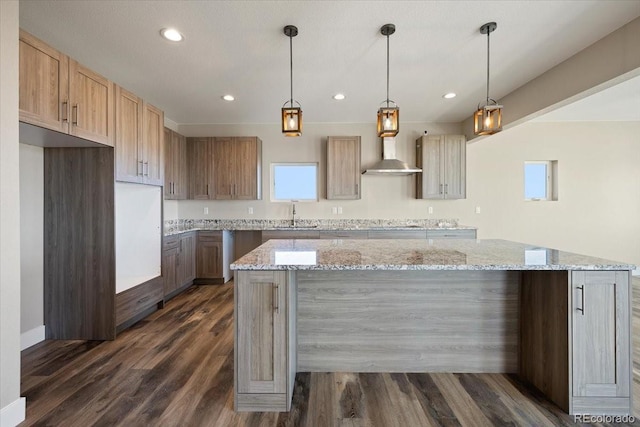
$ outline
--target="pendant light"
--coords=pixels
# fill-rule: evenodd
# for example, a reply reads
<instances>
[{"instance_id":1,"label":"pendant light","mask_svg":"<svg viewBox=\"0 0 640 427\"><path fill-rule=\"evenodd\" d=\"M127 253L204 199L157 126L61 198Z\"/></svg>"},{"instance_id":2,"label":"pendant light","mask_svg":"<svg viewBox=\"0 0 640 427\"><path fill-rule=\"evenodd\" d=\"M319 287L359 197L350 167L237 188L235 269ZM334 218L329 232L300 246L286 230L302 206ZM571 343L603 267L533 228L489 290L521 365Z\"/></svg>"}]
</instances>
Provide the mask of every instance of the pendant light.
<instances>
[{"instance_id":1,"label":"pendant light","mask_svg":"<svg viewBox=\"0 0 640 427\"><path fill-rule=\"evenodd\" d=\"M302 132L302 112L300 103L294 100L293 95L293 71L292 48L292 38L298 35L298 30L296 26L290 25L284 26L284 33L290 40L290 99L283 104L282 113L282 131L285 136L301 136ZM296 103L299 107L294 107Z\"/></svg>"},{"instance_id":2,"label":"pendant light","mask_svg":"<svg viewBox=\"0 0 640 427\"><path fill-rule=\"evenodd\" d=\"M381 34L387 37L387 73L386 100L382 102L377 114L377 133L379 137L393 137L397 135L399 130L399 109L396 103L389 99L389 36L395 33L395 24L386 24L381 27Z\"/></svg>"},{"instance_id":3,"label":"pendant light","mask_svg":"<svg viewBox=\"0 0 640 427\"><path fill-rule=\"evenodd\" d=\"M498 104L497 102L489 97L490 67L490 43L489 39L490 35L497 27L496 22L490 22L483 25L480 29L480 34L487 34L487 86L486 99L484 103L480 103L474 117L474 133L477 135L490 135L502 131L502 110L503 106Z\"/></svg>"}]
</instances>

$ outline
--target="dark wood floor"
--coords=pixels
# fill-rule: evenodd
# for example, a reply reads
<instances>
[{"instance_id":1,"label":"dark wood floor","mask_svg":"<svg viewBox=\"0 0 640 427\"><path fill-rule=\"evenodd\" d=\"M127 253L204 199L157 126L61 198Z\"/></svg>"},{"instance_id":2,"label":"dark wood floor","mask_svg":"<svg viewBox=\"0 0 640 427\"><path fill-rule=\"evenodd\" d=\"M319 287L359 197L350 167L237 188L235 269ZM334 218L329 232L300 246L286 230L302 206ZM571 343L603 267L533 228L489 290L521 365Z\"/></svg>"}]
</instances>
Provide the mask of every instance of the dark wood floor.
<instances>
[{"instance_id":1,"label":"dark wood floor","mask_svg":"<svg viewBox=\"0 0 640 427\"><path fill-rule=\"evenodd\" d=\"M112 342L47 341L24 351L22 358L22 395L27 397L27 420L21 425L83 426L238 426L471 426L512 425L541 426L574 425L573 419L514 376L495 374L374 374L330 373L298 374L291 413L233 413L233 289L231 284L222 285L193 287L169 302L165 307L121 334Z\"/></svg>"}]
</instances>

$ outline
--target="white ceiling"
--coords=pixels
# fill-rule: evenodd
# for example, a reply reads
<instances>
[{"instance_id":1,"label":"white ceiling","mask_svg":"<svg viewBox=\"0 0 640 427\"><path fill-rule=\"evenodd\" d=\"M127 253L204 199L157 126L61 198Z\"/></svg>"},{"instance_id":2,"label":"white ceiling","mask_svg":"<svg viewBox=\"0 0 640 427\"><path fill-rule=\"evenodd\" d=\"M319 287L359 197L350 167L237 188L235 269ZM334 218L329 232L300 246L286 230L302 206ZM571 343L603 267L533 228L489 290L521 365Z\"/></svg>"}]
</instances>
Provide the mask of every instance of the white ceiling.
<instances>
[{"instance_id":1,"label":"white ceiling","mask_svg":"<svg viewBox=\"0 0 640 427\"><path fill-rule=\"evenodd\" d=\"M640 121L640 75L614 86L586 97L580 100L540 116L532 120L539 122L582 121Z\"/></svg>"},{"instance_id":2,"label":"white ceiling","mask_svg":"<svg viewBox=\"0 0 640 427\"><path fill-rule=\"evenodd\" d=\"M485 96L486 62L486 37L478 33L480 25L495 20L499 27L491 36L491 97L498 99L640 15L640 1L340 1L20 1L20 26L164 110L167 117L179 123L278 123L281 105L289 98L289 40L281 31L286 24L296 25L301 33L293 40L294 68L294 96L302 105L306 122L373 122L378 105L385 97L386 41L378 31L383 24L395 23L397 30L391 37L391 67L390 98L399 103L402 122L458 122L468 117ZM187 39L178 45L160 38L159 29L175 25ZM229 104L220 98L223 94L232 93L237 100ZM331 96L338 92L346 93L346 101L334 101ZM453 91L459 95L451 101L443 99L442 94Z\"/></svg>"}]
</instances>

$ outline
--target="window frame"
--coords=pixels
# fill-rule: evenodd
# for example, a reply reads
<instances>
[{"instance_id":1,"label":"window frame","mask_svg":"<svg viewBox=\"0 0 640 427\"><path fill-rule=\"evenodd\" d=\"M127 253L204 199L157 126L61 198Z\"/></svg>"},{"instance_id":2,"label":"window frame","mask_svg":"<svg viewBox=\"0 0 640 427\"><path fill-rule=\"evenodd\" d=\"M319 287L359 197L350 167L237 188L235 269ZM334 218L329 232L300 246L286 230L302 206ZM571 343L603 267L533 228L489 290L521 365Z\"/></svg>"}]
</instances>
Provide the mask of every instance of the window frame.
<instances>
[{"instance_id":1,"label":"window frame","mask_svg":"<svg viewBox=\"0 0 640 427\"><path fill-rule=\"evenodd\" d=\"M532 160L530 161L524 161L523 170L523 192L524 200L532 202L549 201L558 201L558 185L557 178L558 164L557 160ZM527 183L526 176L526 169L527 165L546 165L545 198L528 198L526 195L526 187Z\"/></svg>"},{"instance_id":2,"label":"window frame","mask_svg":"<svg viewBox=\"0 0 640 427\"><path fill-rule=\"evenodd\" d=\"M274 162L270 164L270 201L276 203L311 202L319 202L320 190L319 162ZM315 167L315 198L309 199L277 199L276 197L275 184L276 186L275 177L275 168L279 166L311 166Z\"/></svg>"}]
</instances>

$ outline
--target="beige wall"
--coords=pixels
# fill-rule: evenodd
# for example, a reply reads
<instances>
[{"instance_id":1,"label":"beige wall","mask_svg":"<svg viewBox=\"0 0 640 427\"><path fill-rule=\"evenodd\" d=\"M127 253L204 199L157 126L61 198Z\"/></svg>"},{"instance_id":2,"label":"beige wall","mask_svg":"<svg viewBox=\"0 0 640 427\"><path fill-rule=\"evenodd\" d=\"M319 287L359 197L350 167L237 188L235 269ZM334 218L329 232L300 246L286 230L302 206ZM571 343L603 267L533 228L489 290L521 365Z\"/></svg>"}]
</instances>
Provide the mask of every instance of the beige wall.
<instances>
[{"instance_id":1,"label":"beige wall","mask_svg":"<svg viewBox=\"0 0 640 427\"><path fill-rule=\"evenodd\" d=\"M24 400L20 400L20 227L18 115L18 39L19 1L2 0L0 4L0 379L0 424L7 425L19 422L24 416Z\"/></svg>"},{"instance_id":2,"label":"beige wall","mask_svg":"<svg viewBox=\"0 0 640 427\"><path fill-rule=\"evenodd\" d=\"M462 223L479 227L479 238L501 238L532 243L585 254L640 264L640 122L568 122L564 123L527 123L467 146L467 199L451 201L437 200L415 200L414 177L376 176L362 176L363 198L358 201L326 201L297 204L300 218L459 218ZM263 141L263 201L181 201L177 202L179 218L289 218L289 205L269 202L269 163L279 161L320 161L323 180L324 176L323 138L327 135L361 135L363 168L376 161L379 155L379 143L375 137L373 124L351 125L307 125L302 138L283 138L276 126L259 125L253 126L179 126L184 135L259 135ZM525 202L523 195L523 165L525 160L557 160L559 164L559 202ZM426 128L432 133L460 131L455 125L443 124L403 125L399 140L399 158L415 164L413 141ZM331 214L331 206L342 206L344 215ZM246 213L249 206L255 207L253 216ZM428 215L428 206L434 207L434 214ZM209 215L203 215L203 207L209 207ZM481 213L475 214L475 207L480 207Z\"/></svg>"},{"instance_id":3,"label":"beige wall","mask_svg":"<svg viewBox=\"0 0 640 427\"><path fill-rule=\"evenodd\" d=\"M25 332L44 325L43 309L44 303L43 266L44 262L43 257L44 233L43 227L44 221L44 173L43 169L44 153L43 148L24 144L20 144L20 236L21 304L21 333Z\"/></svg>"},{"instance_id":4,"label":"beige wall","mask_svg":"<svg viewBox=\"0 0 640 427\"><path fill-rule=\"evenodd\" d=\"M321 200L317 203L299 203L297 210L301 218L427 218L427 201L415 199L415 176L380 176L362 175L362 199L354 201L329 201L325 199L326 151L326 137L330 135L338 136L357 135L362 136L362 168L369 167L382 158L380 139L375 135L375 124L305 124L303 137L291 138L282 136L278 125L180 125L179 130L184 136L259 136L263 142L262 159L263 201L179 201L178 213L180 218L289 218L290 205L286 203L270 203L270 164L274 162L320 162L320 190ZM460 133L460 124L438 123L402 123L400 133L397 138L397 157L415 166L415 140L427 129L431 134L448 133ZM332 215L333 206L342 206L343 215ZM247 207L254 207L254 216L247 213ZM203 215L203 207L209 207L209 215Z\"/></svg>"}]
</instances>

